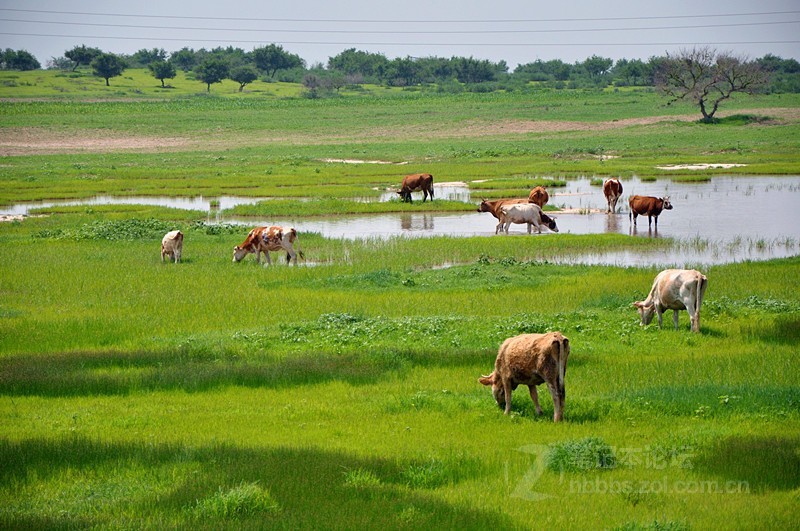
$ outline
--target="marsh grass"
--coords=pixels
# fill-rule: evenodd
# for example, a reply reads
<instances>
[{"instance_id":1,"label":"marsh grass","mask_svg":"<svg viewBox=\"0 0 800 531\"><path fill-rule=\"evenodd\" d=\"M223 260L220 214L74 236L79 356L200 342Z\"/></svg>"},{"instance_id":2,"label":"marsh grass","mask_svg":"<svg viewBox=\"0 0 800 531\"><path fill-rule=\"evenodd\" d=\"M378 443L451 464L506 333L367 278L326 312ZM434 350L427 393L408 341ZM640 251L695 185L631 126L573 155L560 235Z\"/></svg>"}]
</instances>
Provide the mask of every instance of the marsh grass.
<instances>
[{"instance_id":1,"label":"marsh grass","mask_svg":"<svg viewBox=\"0 0 800 531\"><path fill-rule=\"evenodd\" d=\"M691 334L684 311L679 331L640 326L631 302L645 297L656 269L552 264L547 257L611 250L670 249L676 242L618 235L559 235L555 238L403 238L348 240L301 234L302 248L317 267L257 266L252 258L233 265L230 250L244 239L248 227L209 224L206 213L130 205L50 208L47 215L0 226L0 528L321 528L512 529L530 527L532 510L541 528L714 528L724 519L746 528L796 526L799 413L797 347L800 325L799 258L711 266L699 334ZM588 123L665 113L682 114L688 108L660 108L656 95L643 93L543 92L535 105L523 94L425 96L388 89L387 96L318 101L245 96L171 98L181 87L145 102L103 91L81 76L60 81L84 83L91 101L10 101L0 107L3 127L80 136L100 129L114 135L182 137L190 143L174 151L19 155L5 157L0 202L95 195L239 195L320 199L308 211L341 208L344 198L375 197L415 165L443 180L507 179L508 190L528 189L529 175L650 174L660 159L694 162L700 145L723 163L738 140L750 172L797 172L796 122L719 127L672 121L627 129L459 137L440 133L502 120L580 120ZM513 393L512 415L505 416L477 378L491 372L501 340L516 334L560 329L571 341L564 423L552 423L552 399L539 387L544 416L537 417L524 385ZM567 479L652 484L734 485L745 488L699 492L620 490L621 494L571 491ZM578 455L615 455L618 467L559 473L525 450L530 446L564 449L568 464ZM162 229L185 229L184 263L162 265L159 252ZM412 162L403 168L322 163L321 158L357 158ZM665 466L622 465L623 450L663 455ZM793 105L795 96L733 101L731 109ZM751 243L695 240L681 244L697 248ZM44 90L19 77L17 97ZM594 154L623 153L600 163Z\"/></svg>"}]
</instances>

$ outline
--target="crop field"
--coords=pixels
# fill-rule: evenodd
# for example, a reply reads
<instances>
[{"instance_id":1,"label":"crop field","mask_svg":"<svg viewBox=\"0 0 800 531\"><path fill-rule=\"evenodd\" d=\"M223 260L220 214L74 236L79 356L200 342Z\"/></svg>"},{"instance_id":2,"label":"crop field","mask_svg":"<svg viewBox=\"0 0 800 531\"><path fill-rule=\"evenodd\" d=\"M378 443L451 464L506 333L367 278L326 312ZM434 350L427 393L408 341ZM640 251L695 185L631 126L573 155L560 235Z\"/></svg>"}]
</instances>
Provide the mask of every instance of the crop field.
<instances>
[{"instance_id":1,"label":"crop field","mask_svg":"<svg viewBox=\"0 0 800 531\"><path fill-rule=\"evenodd\" d=\"M613 249L670 251L670 241L617 234L339 239L301 233L297 242L306 256L295 268L274 252L271 267L230 261L232 248L243 240L250 227L209 221L207 212L139 205L45 207L0 225L0 528L391 529L624 529L793 528L800 516L800 257L710 266L699 335L691 332L685 311L675 331L670 319L642 328L632 302L644 299L659 268L551 264L540 257L556 252L572 255ZM436 210L475 210L474 203L373 201L408 173L430 171L438 182L461 182L485 198L515 196L544 181L551 186L575 176L658 176L660 164L737 163L740 168L700 170L693 179L719 174L800 174L800 103L796 96L771 95L728 102L722 124L700 125L689 106L667 107L658 95L646 92L559 92L443 95L381 90L326 100L299 99L297 87L256 86L257 93L189 93L95 86L88 79L38 72L42 79L5 81L0 95L0 206L35 200L113 196L243 196L271 198L235 212L253 219ZM524 385L514 392L512 413L506 416L477 378L491 372L500 342L517 334L555 330L570 339L564 420L555 424L547 386L538 389L544 414L538 417ZM181 264L162 263L158 248L164 233L175 228L186 234ZM393 163L342 163L334 159Z\"/></svg>"}]
</instances>

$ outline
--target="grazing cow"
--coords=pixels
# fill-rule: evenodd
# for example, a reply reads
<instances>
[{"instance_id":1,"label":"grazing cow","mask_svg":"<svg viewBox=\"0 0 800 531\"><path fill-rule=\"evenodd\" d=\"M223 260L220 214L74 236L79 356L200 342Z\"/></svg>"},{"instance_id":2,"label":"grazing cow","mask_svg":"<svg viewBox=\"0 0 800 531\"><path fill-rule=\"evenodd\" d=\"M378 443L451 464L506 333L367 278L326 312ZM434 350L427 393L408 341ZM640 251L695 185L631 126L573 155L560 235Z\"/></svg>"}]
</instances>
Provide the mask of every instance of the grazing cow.
<instances>
[{"instance_id":1,"label":"grazing cow","mask_svg":"<svg viewBox=\"0 0 800 531\"><path fill-rule=\"evenodd\" d=\"M500 221L501 217L500 207L506 204L513 204L526 203L527 199L504 199L489 201L483 198L478 208L478 212L490 212L499 222L496 228L495 235L502 229L504 222Z\"/></svg>"},{"instance_id":2,"label":"grazing cow","mask_svg":"<svg viewBox=\"0 0 800 531\"><path fill-rule=\"evenodd\" d=\"M527 231L530 235L532 226L536 227L538 233L541 233L541 225L545 226L554 232L559 232L555 220L556 219L545 215L537 204L530 203L525 204L505 204L500 207L500 223L504 225L503 229L507 235L509 228L512 223L521 224L527 224Z\"/></svg>"},{"instance_id":3,"label":"grazing cow","mask_svg":"<svg viewBox=\"0 0 800 531\"><path fill-rule=\"evenodd\" d=\"M489 376L483 376L478 380L481 384L492 387L492 393L498 405L503 408L506 415L511 412L512 392L519 385L527 385L538 416L542 414L536 386L546 382L554 403L554 422L559 422L562 418L565 399L565 375L570 348L568 339L559 332L551 332L546 334L523 334L505 340L500 347L496 360L494 370Z\"/></svg>"},{"instance_id":4,"label":"grazing cow","mask_svg":"<svg viewBox=\"0 0 800 531\"><path fill-rule=\"evenodd\" d=\"M541 186L537 186L531 190L529 195L528 202L536 204L542 209L549 200L549 196L547 190Z\"/></svg>"},{"instance_id":5,"label":"grazing cow","mask_svg":"<svg viewBox=\"0 0 800 531\"><path fill-rule=\"evenodd\" d=\"M603 186L603 192L607 201L608 205L607 213L615 213L617 202L621 195L622 195L623 189L621 182L616 178L604 181Z\"/></svg>"},{"instance_id":6,"label":"grazing cow","mask_svg":"<svg viewBox=\"0 0 800 531\"><path fill-rule=\"evenodd\" d=\"M707 277L695 270L688 270L668 269L659 273L656 277L646 300L632 303L637 309L641 318L641 324L646 325L651 322L654 312L658 315L659 329L662 325L662 315L667 310L673 310L673 318L675 329L678 330L678 311L686 309L690 317L691 329L694 333L700 331L700 309L707 285Z\"/></svg>"},{"instance_id":7,"label":"grazing cow","mask_svg":"<svg viewBox=\"0 0 800 531\"><path fill-rule=\"evenodd\" d=\"M267 226L252 229L248 234L244 242L233 249L233 262L240 262L248 253L255 253L257 262L260 263L260 253L263 252L266 257L266 261L265 266L271 265L271 260L269 254L270 251L279 251L284 250L287 254L287 263L294 261L295 265L297 264L297 253L302 259L304 256L302 251L295 252L293 244L297 238L297 232L293 227Z\"/></svg>"},{"instance_id":8,"label":"grazing cow","mask_svg":"<svg viewBox=\"0 0 800 531\"><path fill-rule=\"evenodd\" d=\"M397 192L403 201L411 203L412 201L411 193L422 191L424 195L423 198L423 203L430 196L431 202L434 198L433 189L433 178L432 174L422 173L420 174L414 174L405 176L402 182L401 189Z\"/></svg>"},{"instance_id":9,"label":"grazing cow","mask_svg":"<svg viewBox=\"0 0 800 531\"><path fill-rule=\"evenodd\" d=\"M673 209L668 196L662 198L658 198L650 196L644 196L634 195L629 198L630 213L629 214L629 222L632 216L634 226L638 215L648 215L648 225L650 228L653 218L655 218L655 227L657 228L659 214L664 210L669 210Z\"/></svg>"},{"instance_id":10,"label":"grazing cow","mask_svg":"<svg viewBox=\"0 0 800 531\"><path fill-rule=\"evenodd\" d=\"M165 263L165 257L167 256L176 263L181 261L182 247L184 236L181 231L177 230L168 232L162 239L161 248L161 253L162 263Z\"/></svg>"}]
</instances>

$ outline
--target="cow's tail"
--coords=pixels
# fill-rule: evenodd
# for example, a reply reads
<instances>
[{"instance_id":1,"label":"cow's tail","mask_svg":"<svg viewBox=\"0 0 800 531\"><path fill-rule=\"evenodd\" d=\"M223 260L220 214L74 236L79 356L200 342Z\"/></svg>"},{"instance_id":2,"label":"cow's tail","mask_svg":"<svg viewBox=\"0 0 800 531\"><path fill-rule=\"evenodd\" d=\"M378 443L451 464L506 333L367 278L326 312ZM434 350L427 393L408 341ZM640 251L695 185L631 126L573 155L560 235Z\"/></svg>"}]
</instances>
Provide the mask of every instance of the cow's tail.
<instances>
[{"instance_id":1,"label":"cow's tail","mask_svg":"<svg viewBox=\"0 0 800 531\"><path fill-rule=\"evenodd\" d=\"M706 275L701 275L698 282L695 305L695 314L694 318L697 323L698 330L699 332L699 318L700 310L708 282Z\"/></svg>"}]
</instances>

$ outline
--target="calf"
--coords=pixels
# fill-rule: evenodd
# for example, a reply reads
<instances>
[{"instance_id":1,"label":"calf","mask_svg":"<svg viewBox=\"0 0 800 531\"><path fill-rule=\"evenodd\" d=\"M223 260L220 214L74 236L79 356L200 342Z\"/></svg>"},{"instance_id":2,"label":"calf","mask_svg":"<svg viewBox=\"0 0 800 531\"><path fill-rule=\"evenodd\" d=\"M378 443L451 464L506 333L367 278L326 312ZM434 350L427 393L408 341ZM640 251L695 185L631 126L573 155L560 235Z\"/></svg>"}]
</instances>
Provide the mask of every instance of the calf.
<instances>
[{"instance_id":1,"label":"calf","mask_svg":"<svg viewBox=\"0 0 800 531\"><path fill-rule=\"evenodd\" d=\"M527 224L527 231L530 235L532 226L536 227L538 233L541 233L541 226L544 225L554 232L559 232L555 220L556 219L545 215L537 204L530 203L525 204L511 204L500 206L500 221L504 226L505 233L508 234L509 228L512 223L523 224Z\"/></svg>"},{"instance_id":2,"label":"calf","mask_svg":"<svg viewBox=\"0 0 800 531\"><path fill-rule=\"evenodd\" d=\"M297 254L299 252L301 259L303 256L302 250L295 253L293 244L297 238L297 232L293 227L267 226L263 227L258 227L251 230L243 243L235 247L233 253L233 262L240 262L248 253L255 253L257 262L260 263L260 253L263 252L266 257L266 262L265 266L271 265L271 260L269 255L269 251L277 251L284 250L287 254L287 263L294 261L295 265L297 264Z\"/></svg>"},{"instance_id":3,"label":"calf","mask_svg":"<svg viewBox=\"0 0 800 531\"><path fill-rule=\"evenodd\" d=\"M690 317L691 328L692 332L699 332L700 309L707 285L707 277L695 270L688 270L668 269L659 273L656 277L646 300L633 303L639 313L642 325L648 325L652 320L654 312L658 314L658 324L661 329L663 313L667 310L673 310L673 318L675 329L678 330L678 311L686 309Z\"/></svg>"},{"instance_id":4,"label":"calf","mask_svg":"<svg viewBox=\"0 0 800 531\"><path fill-rule=\"evenodd\" d=\"M667 196L663 198L658 198L650 196L644 196L634 195L629 198L630 213L629 214L629 222L632 216L634 226L638 215L648 215L648 225L650 228L653 218L655 218L655 227L657 230L658 217L662 210L670 210L673 208Z\"/></svg>"},{"instance_id":5,"label":"calf","mask_svg":"<svg viewBox=\"0 0 800 531\"><path fill-rule=\"evenodd\" d=\"M519 385L527 385L538 416L542 414L536 387L542 383L546 383L553 399L554 407L554 423L562 420L565 397L565 375L570 348L568 339L559 332L552 332L545 334L523 334L505 340L500 347L496 360L494 370L489 376L483 376L478 380L481 384L492 387L492 393L498 405L503 408L506 415L511 412L512 392Z\"/></svg>"},{"instance_id":6,"label":"calf","mask_svg":"<svg viewBox=\"0 0 800 531\"><path fill-rule=\"evenodd\" d=\"M181 231L177 230L168 232L162 239L161 248L161 255L162 263L164 263L167 256L176 263L181 261L182 247L184 236Z\"/></svg>"},{"instance_id":7,"label":"calf","mask_svg":"<svg viewBox=\"0 0 800 531\"><path fill-rule=\"evenodd\" d=\"M603 186L603 192L608 204L607 213L615 213L618 200L622 194L623 190L621 182L616 178L604 181Z\"/></svg>"},{"instance_id":8,"label":"calf","mask_svg":"<svg viewBox=\"0 0 800 531\"><path fill-rule=\"evenodd\" d=\"M397 192L403 201L411 203L412 202L411 193L421 191L423 192L423 203L430 196L431 202L433 199L433 177L431 174L424 173L420 174L414 174L405 176L402 182L401 189Z\"/></svg>"},{"instance_id":9,"label":"calf","mask_svg":"<svg viewBox=\"0 0 800 531\"><path fill-rule=\"evenodd\" d=\"M537 186L531 190L528 200L529 203L533 203L537 205L542 209L549 199L548 193L545 188L541 186Z\"/></svg>"}]
</instances>

